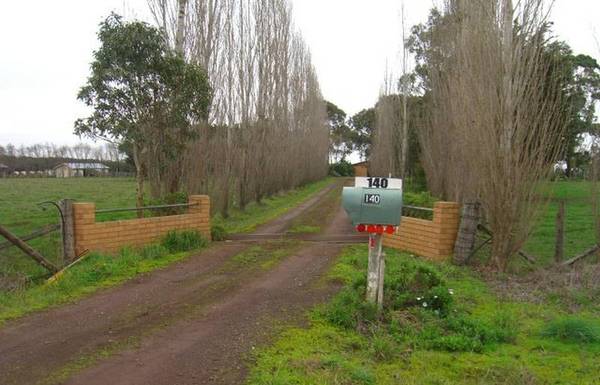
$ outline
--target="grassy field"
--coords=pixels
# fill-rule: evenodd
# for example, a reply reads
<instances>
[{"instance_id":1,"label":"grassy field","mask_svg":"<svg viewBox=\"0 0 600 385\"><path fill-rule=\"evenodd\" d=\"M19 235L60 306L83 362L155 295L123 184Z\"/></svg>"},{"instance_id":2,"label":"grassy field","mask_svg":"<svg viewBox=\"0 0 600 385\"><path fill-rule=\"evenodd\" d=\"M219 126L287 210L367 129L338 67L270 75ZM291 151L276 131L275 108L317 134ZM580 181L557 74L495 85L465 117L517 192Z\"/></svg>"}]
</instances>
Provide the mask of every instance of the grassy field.
<instances>
[{"instance_id":1,"label":"grassy field","mask_svg":"<svg viewBox=\"0 0 600 385\"><path fill-rule=\"evenodd\" d=\"M328 278L344 283L344 288L331 302L312 311L309 328L295 328L284 331L272 346L258 349L248 383L252 385L298 384L305 385L362 384L366 385L407 384L423 385L458 384L470 385L497 384L513 385L600 384L600 311L597 306L580 306L577 311L569 311L566 307L544 301L531 302L502 299L485 283L473 275L469 270L445 264L433 264L393 250L387 250L385 286L386 298L385 308L381 315L363 301L366 271L366 246L347 248Z\"/></svg>"},{"instance_id":2,"label":"grassy field","mask_svg":"<svg viewBox=\"0 0 600 385\"><path fill-rule=\"evenodd\" d=\"M164 239L165 244L150 245L140 250L124 249L117 257L95 254L88 257L55 285L46 285L47 272L15 248L0 250L0 321L17 317L32 311L72 300L103 287L114 285L141 273L165 266L190 255L186 250L197 249L193 242L186 247L173 249L169 246L169 239ZM58 222L58 214L54 208L43 211L35 204L44 201L54 201L66 197L81 201L91 201L96 203L97 208L133 207L135 199L135 185L133 179L121 178L41 179L0 179L0 223L18 235L25 235L42 226ZM250 204L245 211L234 210L228 219L213 217L213 225L219 225L229 232L240 232L249 231L289 210L332 183L334 179L325 179L264 200L259 204ZM28 242L50 259L55 260L60 253L60 241L57 233ZM122 219L132 217L135 213L119 213L99 216L98 220ZM175 244L182 241L175 239Z\"/></svg>"},{"instance_id":3,"label":"grassy field","mask_svg":"<svg viewBox=\"0 0 600 385\"><path fill-rule=\"evenodd\" d=\"M47 178L28 178L24 179L0 179L0 223L14 233L23 236L46 225L59 223L59 213L53 206L45 206L47 210L42 210L38 203L69 198L79 201L90 201L95 202L98 209L109 208L130 207L135 206L135 181L130 178L77 178L69 179ZM0 274L20 277L23 283L45 276L46 272L14 248L6 250L0 250ZM38 250L45 256L56 263L61 249L59 234L55 233L29 242L31 246ZM107 220L132 217L135 213L119 213L99 216L98 220Z\"/></svg>"},{"instance_id":4,"label":"grassy field","mask_svg":"<svg viewBox=\"0 0 600 385\"><path fill-rule=\"evenodd\" d=\"M556 182L545 188L552 200L546 208L525 247L526 251L541 258L544 262L550 262L554 256L555 238L555 222L559 204L555 201L559 199L565 201L565 257L568 258L576 255L592 247L596 241L595 229L591 201L591 186L589 182L577 181Z\"/></svg>"}]
</instances>

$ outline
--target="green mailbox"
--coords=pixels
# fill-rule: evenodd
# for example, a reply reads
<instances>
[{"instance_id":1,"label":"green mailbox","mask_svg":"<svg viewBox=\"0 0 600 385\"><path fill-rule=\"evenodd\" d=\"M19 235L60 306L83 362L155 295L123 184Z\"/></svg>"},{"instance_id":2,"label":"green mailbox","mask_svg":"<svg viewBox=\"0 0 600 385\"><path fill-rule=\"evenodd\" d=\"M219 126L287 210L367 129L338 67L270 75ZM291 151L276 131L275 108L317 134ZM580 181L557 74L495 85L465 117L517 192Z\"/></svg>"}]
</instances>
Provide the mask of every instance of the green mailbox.
<instances>
[{"instance_id":1,"label":"green mailbox","mask_svg":"<svg viewBox=\"0 0 600 385\"><path fill-rule=\"evenodd\" d=\"M401 182L393 182L398 180L394 180L387 178L356 178L355 187L344 187L342 195L342 205L350 217L354 226L361 225L384 225L397 226L400 224L402 213L402 193Z\"/></svg>"}]
</instances>

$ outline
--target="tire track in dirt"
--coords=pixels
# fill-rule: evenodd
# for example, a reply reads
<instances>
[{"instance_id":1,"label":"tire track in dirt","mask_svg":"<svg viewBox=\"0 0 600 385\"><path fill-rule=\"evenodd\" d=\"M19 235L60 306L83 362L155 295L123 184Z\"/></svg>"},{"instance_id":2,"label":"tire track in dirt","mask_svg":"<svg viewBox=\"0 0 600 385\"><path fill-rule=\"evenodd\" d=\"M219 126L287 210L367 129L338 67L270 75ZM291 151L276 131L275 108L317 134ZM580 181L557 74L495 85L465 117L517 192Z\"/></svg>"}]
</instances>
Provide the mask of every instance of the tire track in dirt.
<instances>
[{"instance_id":1,"label":"tire track in dirt","mask_svg":"<svg viewBox=\"0 0 600 385\"><path fill-rule=\"evenodd\" d=\"M231 370L230 363L235 362L234 367L243 368L241 357L261 336L261 324L268 323L270 318L284 319L324 297L326 290L305 290L309 282L324 271L341 246L316 244L305 247L268 272L229 272L223 268L230 259L250 246L241 242L228 242L215 245L200 254L162 270L145 275L72 304L28 316L21 320L11 322L0 330L0 383L5 384L51 383L91 364L102 355L94 356L98 352L114 356L74 377L70 383L113 383L134 374L139 376L120 383L234 383L227 378L243 376L243 369ZM323 190L311 199L268 224L256 229L262 233L285 231L291 221L319 202L339 183ZM345 218L342 212L329 227L338 231ZM94 371L99 369L112 375L101 377ZM160 363L171 362L166 369ZM91 357L87 363L81 357ZM140 349L130 349L134 344Z\"/></svg>"}]
</instances>

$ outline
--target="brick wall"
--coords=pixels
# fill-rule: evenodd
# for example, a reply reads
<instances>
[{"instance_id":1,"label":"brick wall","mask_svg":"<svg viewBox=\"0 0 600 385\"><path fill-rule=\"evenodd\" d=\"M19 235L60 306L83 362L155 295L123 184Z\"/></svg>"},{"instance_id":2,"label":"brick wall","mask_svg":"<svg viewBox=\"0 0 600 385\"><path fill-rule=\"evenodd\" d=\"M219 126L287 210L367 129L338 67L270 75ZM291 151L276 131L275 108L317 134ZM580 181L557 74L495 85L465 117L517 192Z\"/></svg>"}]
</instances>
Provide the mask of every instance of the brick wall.
<instances>
[{"instance_id":1,"label":"brick wall","mask_svg":"<svg viewBox=\"0 0 600 385\"><path fill-rule=\"evenodd\" d=\"M402 216L401 224L397 229L395 233L391 235L385 234L383 242L385 246L407 251L425 257L436 260L444 260L452 255L459 225L460 216L458 203L450 202L437 202L434 206L433 221Z\"/></svg>"},{"instance_id":2,"label":"brick wall","mask_svg":"<svg viewBox=\"0 0 600 385\"><path fill-rule=\"evenodd\" d=\"M210 201L208 196L202 195L189 196L189 204L198 204L189 207L186 214L104 222L95 222L95 203L73 203L75 242L75 251L78 255L86 250L113 253L118 251L125 246L140 246L157 241L170 230L196 230L210 240Z\"/></svg>"}]
</instances>

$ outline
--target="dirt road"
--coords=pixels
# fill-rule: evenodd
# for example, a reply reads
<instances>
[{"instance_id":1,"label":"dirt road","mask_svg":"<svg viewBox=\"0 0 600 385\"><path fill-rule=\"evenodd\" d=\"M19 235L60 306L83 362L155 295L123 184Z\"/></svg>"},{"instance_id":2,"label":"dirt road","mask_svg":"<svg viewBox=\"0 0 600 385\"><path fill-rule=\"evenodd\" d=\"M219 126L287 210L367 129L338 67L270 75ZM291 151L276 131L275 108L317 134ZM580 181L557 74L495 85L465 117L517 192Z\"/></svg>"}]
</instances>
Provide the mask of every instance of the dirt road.
<instances>
[{"instance_id":1,"label":"dirt road","mask_svg":"<svg viewBox=\"0 0 600 385\"><path fill-rule=\"evenodd\" d=\"M341 184L337 183L281 217L257 229L257 235L281 234L294 223L306 219L314 223L316 217L321 223L321 238L331 236L336 242L271 241L265 240L251 242L240 240L216 244L200 254L165 269L143 276L70 305L35 314L9 324L0 329L0 384L169 384L241 384L246 374L246 361L254 347L268 340L277 324L300 321L305 310L331 295L333 288L323 285L320 279L342 247L343 234L351 234L353 230L337 199Z\"/></svg>"}]
</instances>

